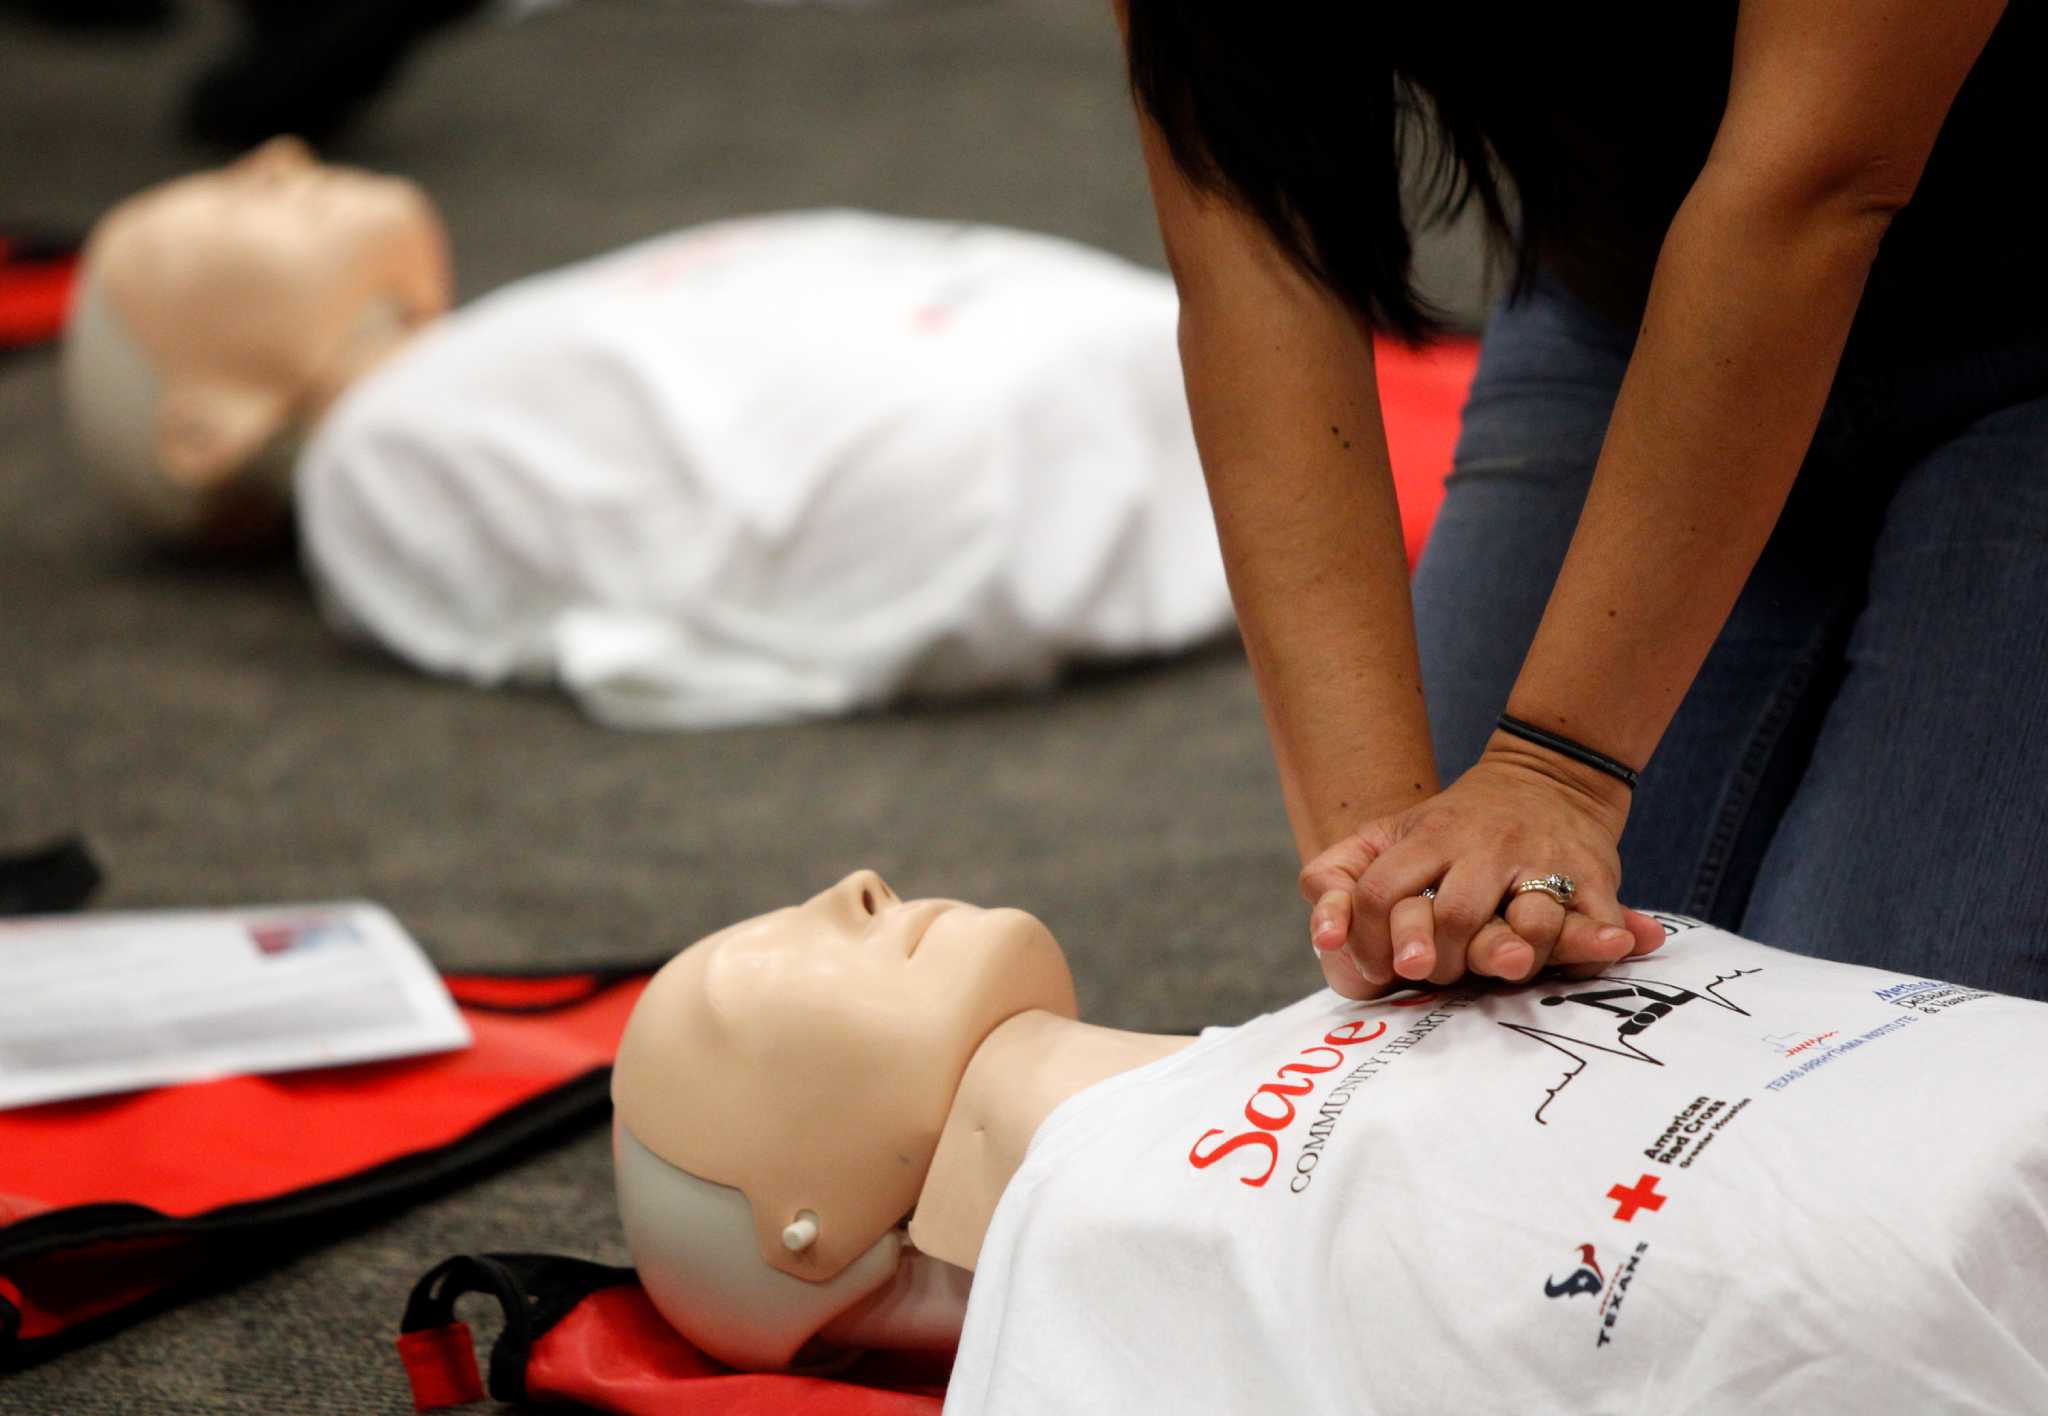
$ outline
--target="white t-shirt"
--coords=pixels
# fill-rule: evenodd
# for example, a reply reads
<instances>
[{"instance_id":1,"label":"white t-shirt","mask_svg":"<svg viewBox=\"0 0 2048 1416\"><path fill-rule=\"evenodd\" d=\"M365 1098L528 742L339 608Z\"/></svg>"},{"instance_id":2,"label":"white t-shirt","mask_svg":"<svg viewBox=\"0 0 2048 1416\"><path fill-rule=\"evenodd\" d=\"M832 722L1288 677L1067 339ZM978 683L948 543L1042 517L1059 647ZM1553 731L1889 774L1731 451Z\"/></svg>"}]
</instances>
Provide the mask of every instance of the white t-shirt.
<instances>
[{"instance_id":1,"label":"white t-shirt","mask_svg":"<svg viewBox=\"0 0 2048 1416\"><path fill-rule=\"evenodd\" d=\"M1661 951L1590 981L1408 1003L1352 1004L1327 991L1077 1095L1046 1121L999 1206L982 1249L946 1412L967 1413L2048 1412L2048 1005L1791 955L1683 921L1679 931Z\"/></svg>"},{"instance_id":2,"label":"white t-shirt","mask_svg":"<svg viewBox=\"0 0 2048 1416\"><path fill-rule=\"evenodd\" d=\"M346 393L303 454L297 481L303 545L329 613L423 669L484 682L558 680L597 718L622 726L696 727L839 712L896 697L1044 683L1068 660L1176 650L1225 629L1231 610L1181 387L1170 280L1065 240L986 228L828 211L743 220L697 228L511 286L449 317Z\"/></svg>"}]
</instances>

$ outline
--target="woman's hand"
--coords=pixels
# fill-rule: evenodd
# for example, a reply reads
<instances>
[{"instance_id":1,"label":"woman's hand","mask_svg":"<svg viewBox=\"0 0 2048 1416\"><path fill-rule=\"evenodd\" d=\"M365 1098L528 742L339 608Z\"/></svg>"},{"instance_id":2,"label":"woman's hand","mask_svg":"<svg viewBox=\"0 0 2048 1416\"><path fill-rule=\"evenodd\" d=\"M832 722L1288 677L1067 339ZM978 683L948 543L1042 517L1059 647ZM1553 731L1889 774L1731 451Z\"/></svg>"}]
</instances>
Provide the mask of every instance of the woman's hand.
<instances>
[{"instance_id":1,"label":"woman's hand","mask_svg":"<svg viewBox=\"0 0 2048 1416\"><path fill-rule=\"evenodd\" d=\"M1610 777L1498 732L1479 761L1450 787L1413 807L1370 823L1308 863L1299 880L1311 907L1311 938L1330 987L1349 997L1368 997L1409 981L1445 984L1469 972L1510 980L1524 980L1549 965L1597 968L1658 947L1665 935L1654 920L1618 904L1618 842L1627 813L1629 789ZM1506 898L1515 885L1553 873L1571 877L1577 889L1569 910L1539 891ZM1434 900L1421 893L1434 885Z\"/></svg>"}]
</instances>

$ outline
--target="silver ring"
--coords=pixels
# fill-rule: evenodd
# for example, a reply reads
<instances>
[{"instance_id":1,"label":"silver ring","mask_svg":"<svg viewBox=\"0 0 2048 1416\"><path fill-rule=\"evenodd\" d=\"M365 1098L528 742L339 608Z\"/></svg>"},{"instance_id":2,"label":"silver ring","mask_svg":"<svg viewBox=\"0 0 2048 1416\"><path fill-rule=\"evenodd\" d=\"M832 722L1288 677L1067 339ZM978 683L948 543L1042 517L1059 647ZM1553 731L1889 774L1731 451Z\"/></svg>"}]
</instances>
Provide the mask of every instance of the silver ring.
<instances>
[{"instance_id":1,"label":"silver ring","mask_svg":"<svg viewBox=\"0 0 2048 1416\"><path fill-rule=\"evenodd\" d=\"M1419 897L1425 900L1434 901L1438 893L1438 887L1433 885L1424 887L1419 893Z\"/></svg>"},{"instance_id":2,"label":"silver ring","mask_svg":"<svg viewBox=\"0 0 2048 1416\"><path fill-rule=\"evenodd\" d=\"M1509 893L1510 900L1523 894L1534 892L1546 894L1562 907L1570 907L1576 893L1576 885L1571 877L1558 873L1552 873L1542 877L1523 881L1513 887Z\"/></svg>"}]
</instances>

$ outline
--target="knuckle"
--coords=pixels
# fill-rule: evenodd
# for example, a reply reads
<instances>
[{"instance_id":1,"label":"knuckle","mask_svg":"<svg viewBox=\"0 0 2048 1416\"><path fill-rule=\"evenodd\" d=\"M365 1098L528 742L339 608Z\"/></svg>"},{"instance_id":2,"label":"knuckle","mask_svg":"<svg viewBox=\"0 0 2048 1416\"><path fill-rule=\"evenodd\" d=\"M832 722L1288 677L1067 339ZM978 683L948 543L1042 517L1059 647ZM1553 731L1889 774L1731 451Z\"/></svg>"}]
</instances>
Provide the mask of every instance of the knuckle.
<instances>
[{"instance_id":1,"label":"knuckle","mask_svg":"<svg viewBox=\"0 0 2048 1416\"><path fill-rule=\"evenodd\" d=\"M1602 927L1622 923L1623 911L1618 901L1612 896L1582 894L1575 902L1573 918L1587 920L1592 927Z\"/></svg>"},{"instance_id":2,"label":"knuckle","mask_svg":"<svg viewBox=\"0 0 2048 1416\"><path fill-rule=\"evenodd\" d=\"M1566 917L1560 932L1560 937L1570 943L1578 944L1591 943L1601 926L1589 916L1575 913Z\"/></svg>"},{"instance_id":3,"label":"knuckle","mask_svg":"<svg viewBox=\"0 0 2048 1416\"><path fill-rule=\"evenodd\" d=\"M1440 898L1437 903L1435 918L1440 931L1457 935L1471 935L1479 932L1490 916L1468 901L1457 900L1445 901Z\"/></svg>"},{"instance_id":4,"label":"knuckle","mask_svg":"<svg viewBox=\"0 0 2048 1416\"><path fill-rule=\"evenodd\" d=\"M1428 928L1434 921L1433 902L1419 897L1408 897L1399 902L1392 911L1391 918L1398 919L1410 928Z\"/></svg>"},{"instance_id":5,"label":"knuckle","mask_svg":"<svg viewBox=\"0 0 2048 1416\"><path fill-rule=\"evenodd\" d=\"M1524 937L1510 922L1496 917L1481 924L1474 936L1474 945L1484 944L1489 950L1503 948Z\"/></svg>"},{"instance_id":6,"label":"knuckle","mask_svg":"<svg viewBox=\"0 0 2048 1416\"><path fill-rule=\"evenodd\" d=\"M1325 878L1338 873L1338 862L1334 849L1325 851L1307 861L1302 867L1297 877L1299 881L1306 882Z\"/></svg>"},{"instance_id":7,"label":"knuckle","mask_svg":"<svg viewBox=\"0 0 2048 1416\"><path fill-rule=\"evenodd\" d=\"M1573 916L1559 936L1556 954L1560 960L1572 962L1604 962L1609 954L1597 942L1596 936L1601 927L1598 922L1582 916Z\"/></svg>"},{"instance_id":8,"label":"knuckle","mask_svg":"<svg viewBox=\"0 0 2048 1416\"><path fill-rule=\"evenodd\" d=\"M1612 903L1618 898L1619 882L1618 873L1597 866L1578 872L1574 877L1579 899L1596 899L1606 903Z\"/></svg>"},{"instance_id":9,"label":"knuckle","mask_svg":"<svg viewBox=\"0 0 2048 1416\"><path fill-rule=\"evenodd\" d=\"M1370 915L1385 916L1398 901L1393 886L1384 879L1367 878L1359 881L1354 890L1355 902Z\"/></svg>"}]
</instances>

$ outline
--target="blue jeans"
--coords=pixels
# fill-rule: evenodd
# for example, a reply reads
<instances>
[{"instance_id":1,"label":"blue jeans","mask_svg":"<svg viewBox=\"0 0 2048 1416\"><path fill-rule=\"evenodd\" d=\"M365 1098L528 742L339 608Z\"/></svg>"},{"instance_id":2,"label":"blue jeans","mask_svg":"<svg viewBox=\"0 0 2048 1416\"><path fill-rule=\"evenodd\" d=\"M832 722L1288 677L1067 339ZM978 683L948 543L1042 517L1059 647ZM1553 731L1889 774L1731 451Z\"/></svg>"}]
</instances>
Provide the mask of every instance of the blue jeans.
<instances>
[{"instance_id":1,"label":"blue jeans","mask_svg":"<svg viewBox=\"0 0 2048 1416\"><path fill-rule=\"evenodd\" d=\"M1788 506L1704 666L1642 776L1621 846L1623 899L1642 907L1676 910L1791 950L2048 999L2048 334L2018 346L1930 355L1920 362L1847 355ZM1512 688L1576 524L1634 338L1545 282L1491 319L1442 508L1413 584L1436 758L1447 782L1475 761Z\"/></svg>"}]
</instances>

